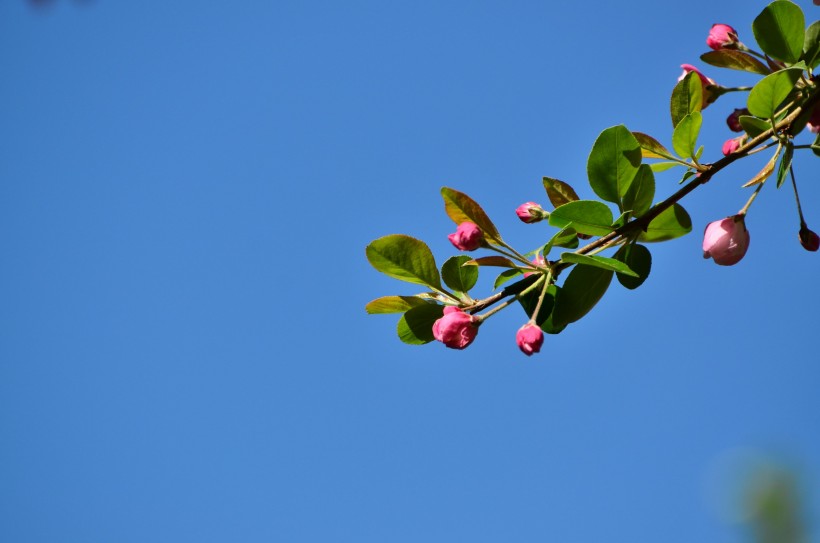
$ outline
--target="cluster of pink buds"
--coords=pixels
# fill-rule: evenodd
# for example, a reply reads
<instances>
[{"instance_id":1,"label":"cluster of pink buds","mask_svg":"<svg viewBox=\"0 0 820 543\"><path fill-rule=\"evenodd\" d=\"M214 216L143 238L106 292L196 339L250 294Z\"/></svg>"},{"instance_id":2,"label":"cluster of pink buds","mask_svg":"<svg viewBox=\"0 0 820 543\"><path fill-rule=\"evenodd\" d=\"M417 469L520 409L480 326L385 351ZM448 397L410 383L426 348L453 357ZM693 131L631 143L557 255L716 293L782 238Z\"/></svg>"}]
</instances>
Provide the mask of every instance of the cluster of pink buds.
<instances>
[{"instance_id":1,"label":"cluster of pink buds","mask_svg":"<svg viewBox=\"0 0 820 543\"><path fill-rule=\"evenodd\" d=\"M433 324L432 332L435 339L443 343L446 347L461 350L469 346L476 338L480 323L479 319L454 306L449 306L444 309L444 315ZM540 352L544 339L543 331L534 322L528 322L516 332L516 343L521 351L528 356Z\"/></svg>"},{"instance_id":2,"label":"cluster of pink buds","mask_svg":"<svg viewBox=\"0 0 820 543\"><path fill-rule=\"evenodd\" d=\"M744 257L749 246L750 236L745 224L745 215L739 214L711 223L706 227L702 246L704 258L712 258L716 264L727 266L734 265Z\"/></svg>"},{"instance_id":3,"label":"cluster of pink buds","mask_svg":"<svg viewBox=\"0 0 820 543\"><path fill-rule=\"evenodd\" d=\"M483 232L474 222L466 221L458 225L455 233L449 235L448 238L453 245L458 249L464 251L473 251L480 247L484 242Z\"/></svg>"},{"instance_id":4,"label":"cluster of pink buds","mask_svg":"<svg viewBox=\"0 0 820 543\"><path fill-rule=\"evenodd\" d=\"M470 314L455 306L446 306L443 311L443 316L435 321L432 328L433 337L449 348L462 350L469 346L477 336L481 318ZM470 221L464 221L458 225L456 232L448 235L449 241L458 249L464 251L472 251L486 244L481 227ZM516 342L520 350L528 356L540 352L544 337L543 331L531 320L516 332ZM516 213L520 220L526 223L534 223L548 218L549 214L537 202L527 202L516 208ZM534 267L541 267L547 264L543 255L537 255L532 261ZM525 272L524 277L529 276L532 272Z\"/></svg>"}]
</instances>

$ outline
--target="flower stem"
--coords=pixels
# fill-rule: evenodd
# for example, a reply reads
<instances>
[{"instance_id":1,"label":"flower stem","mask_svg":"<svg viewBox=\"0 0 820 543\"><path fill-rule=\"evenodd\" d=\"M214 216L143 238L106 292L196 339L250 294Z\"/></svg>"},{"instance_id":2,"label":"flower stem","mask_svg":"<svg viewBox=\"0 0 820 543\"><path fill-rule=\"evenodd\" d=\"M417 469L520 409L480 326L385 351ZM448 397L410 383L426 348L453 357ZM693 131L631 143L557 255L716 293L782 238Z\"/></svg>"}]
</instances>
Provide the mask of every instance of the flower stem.
<instances>
[{"instance_id":1,"label":"flower stem","mask_svg":"<svg viewBox=\"0 0 820 543\"><path fill-rule=\"evenodd\" d=\"M743 50L739 48L739 49L759 58L768 62L770 59L764 55L759 52L755 50L750 49L744 46ZM774 61L778 64L782 65L781 63Z\"/></svg>"},{"instance_id":2,"label":"flower stem","mask_svg":"<svg viewBox=\"0 0 820 543\"><path fill-rule=\"evenodd\" d=\"M774 142L774 141L765 145L753 150L748 151L746 154L749 155L755 154L771 147L775 145L779 145L781 143L777 142ZM811 146L807 146L805 147L809 147ZM797 146L794 147L797 148Z\"/></svg>"},{"instance_id":3,"label":"flower stem","mask_svg":"<svg viewBox=\"0 0 820 543\"><path fill-rule=\"evenodd\" d=\"M536 306L529 321L530 324L536 324L536 318L539 313L543 303L547 291L552 281L552 269L550 268L546 276L546 281L545 281L539 298Z\"/></svg>"},{"instance_id":4,"label":"flower stem","mask_svg":"<svg viewBox=\"0 0 820 543\"><path fill-rule=\"evenodd\" d=\"M502 250L500 247L490 246L490 249L495 251L511 259L516 260L525 264L528 268L532 267L532 262L505 243L502 242L504 247L509 251Z\"/></svg>"},{"instance_id":5,"label":"flower stem","mask_svg":"<svg viewBox=\"0 0 820 543\"><path fill-rule=\"evenodd\" d=\"M442 288L440 289L436 288L432 290L434 290L446 296L452 300L458 303L462 303L462 300L453 294L447 291L446 289Z\"/></svg>"},{"instance_id":6,"label":"flower stem","mask_svg":"<svg viewBox=\"0 0 820 543\"><path fill-rule=\"evenodd\" d=\"M793 172L793 169L790 165L789 171L794 191L797 208L799 216L801 229L807 228L806 222L805 222L800 201L796 184L795 176Z\"/></svg>"},{"instance_id":7,"label":"flower stem","mask_svg":"<svg viewBox=\"0 0 820 543\"><path fill-rule=\"evenodd\" d=\"M587 253L587 255L594 255L599 253L615 245L622 244L628 238L625 236L619 236L608 241L602 244L602 245Z\"/></svg>"},{"instance_id":8,"label":"flower stem","mask_svg":"<svg viewBox=\"0 0 820 543\"><path fill-rule=\"evenodd\" d=\"M747 202L743 207L736 215L744 216L762 188L765 183L765 180L758 185L751 196Z\"/></svg>"},{"instance_id":9,"label":"flower stem","mask_svg":"<svg viewBox=\"0 0 820 543\"><path fill-rule=\"evenodd\" d=\"M508 306L515 302L523 296L531 292L541 284L547 277L542 275L538 280L518 294L495 307L482 315L474 315L481 321L482 321ZM551 277L551 270L549 274Z\"/></svg>"}]
</instances>

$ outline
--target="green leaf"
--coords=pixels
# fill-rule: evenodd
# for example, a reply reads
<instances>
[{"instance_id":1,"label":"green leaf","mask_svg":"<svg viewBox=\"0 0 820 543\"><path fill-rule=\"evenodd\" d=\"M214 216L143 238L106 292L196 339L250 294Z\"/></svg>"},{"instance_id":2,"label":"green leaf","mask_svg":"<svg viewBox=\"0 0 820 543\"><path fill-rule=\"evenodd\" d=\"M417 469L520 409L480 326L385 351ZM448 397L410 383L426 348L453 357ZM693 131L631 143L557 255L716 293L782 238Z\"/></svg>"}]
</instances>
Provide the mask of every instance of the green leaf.
<instances>
[{"instance_id":1,"label":"green leaf","mask_svg":"<svg viewBox=\"0 0 820 543\"><path fill-rule=\"evenodd\" d=\"M645 246L637 244L630 244L621 247L614 256L614 258L628 265L636 273L637 277L616 273L617 280L625 287L631 290L639 287L648 278L651 268L651 253Z\"/></svg>"},{"instance_id":2,"label":"green leaf","mask_svg":"<svg viewBox=\"0 0 820 543\"><path fill-rule=\"evenodd\" d=\"M675 151L684 159L691 158L694 154L695 147L702 123L702 114L696 111L685 116L674 129L672 140Z\"/></svg>"},{"instance_id":3,"label":"green leaf","mask_svg":"<svg viewBox=\"0 0 820 543\"><path fill-rule=\"evenodd\" d=\"M566 203L580 199L574 189L568 184L560 180L544 176L543 179L543 184L549 199L553 206L558 207Z\"/></svg>"},{"instance_id":4,"label":"green leaf","mask_svg":"<svg viewBox=\"0 0 820 543\"><path fill-rule=\"evenodd\" d=\"M743 115L739 117L739 122L746 133L752 138L757 136L771 128L771 124L765 120L756 118L757 117Z\"/></svg>"},{"instance_id":5,"label":"green leaf","mask_svg":"<svg viewBox=\"0 0 820 543\"><path fill-rule=\"evenodd\" d=\"M647 212L651 207L655 191L655 181L652 169L649 165L642 164L639 169L628 191L623 200L624 209L632 211L633 216L639 217Z\"/></svg>"},{"instance_id":6,"label":"green leaf","mask_svg":"<svg viewBox=\"0 0 820 543\"><path fill-rule=\"evenodd\" d=\"M575 266L570 272L558 293L552 318L554 325L559 327L579 320L591 310L601 298L609 286L613 275L612 271L590 266Z\"/></svg>"},{"instance_id":7,"label":"green leaf","mask_svg":"<svg viewBox=\"0 0 820 543\"><path fill-rule=\"evenodd\" d=\"M780 188L785 180L792 163L794 149L792 143L788 143L779 164L777 176L777 188Z\"/></svg>"},{"instance_id":8,"label":"green leaf","mask_svg":"<svg viewBox=\"0 0 820 543\"><path fill-rule=\"evenodd\" d=\"M678 184L682 184L692 177L696 175L696 172L692 170L687 170L683 175L681 179L678 183Z\"/></svg>"},{"instance_id":9,"label":"green leaf","mask_svg":"<svg viewBox=\"0 0 820 543\"><path fill-rule=\"evenodd\" d=\"M806 31L803 48L803 54L801 58L812 71L820 62L820 21L815 21L810 25Z\"/></svg>"},{"instance_id":10,"label":"green leaf","mask_svg":"<svg viewBox=\"0 0 820 543\"><path fill-rule=\"evenodd\" d=\"M464 266L465 263L472 260L471 257L464 255L450 257L443 265L441 271L441 275L446 285L458 292L466 293L475 286L478 278L479 272L478 268L474 266Z\"/></svg>"},{"instance_id":11,"label":"green leaf","mask_svg":"<svg viewBox=\"0 0 820 543\"><path fill-rule=\"evenodd\" d=\"M446 187L442 187L441 193L445 203L445 210L447 214L457 225L467 221L473 222L482 230L485 239L489 241L500 242L502 239L497 229L480 205L465 194L453 189Z\"/></svg>"},{"instance_id":12,"label":"green leaf","mask_svg":"<svg viewBox=\"0 0 820 543\"><path fill-rule=\"evenodd\" d=\"M726 68L754 73L764 75L771 73L771 70L764 64L749 54L738 50L720 49L703 54L700 58L706 63L717 67Z\"/></svg>"},{"instance_id":13,"label":"green leaf","mask_svg":"<svg viewBox=\"0 0 820 543\"><path fill-rule=\"evenodd\" d=\"M691 220L688 214L681 205L675 203L672 207L668 208L650 222L645 232L641 233L639 240L646 242L659 242L674 239L682 236L690 232L692 228Z\"/></svg>"},{"instance_id":14,"label":"green leaf","mask_svg":"<svg viewBox=\"0 0 820 543\"><path fill-rule=\"evenodd\" d=\"M404 235L397 234L386 236L373 241L366 247L366 257L375 269L393 278L412 283L425 285L438 290L442 289L438 270L432 253L427 245L420 240Z\"/></svg>"},{"instance_id":15,"label":"green leaf","mask_svg":"<svg viewBox=\"0 0 820 543\"><path fill-rule=\"evenodd\" d=\"M632 270L628 265L621 261L611 258L595 255L586 255L568 252L566 252L561 255L562 262L595 267L638 278L638 274Z\"/></svg>"},{"instance_id":16,"label":"green leaf","mask_svg":"<svg viewBox=\"0 0 820 543\"><path fill-rule=\"evenodd\" d=\"M379 314L402 313L414 307L430 303L419 297L415 296L384 296L371 301L366 306L366 310L368 314Z\"/></svg>"},{"instance_id":17,"label":"green leaf","mask_svg":"<svg viewBox=\"0 0 820 543\"><path fill-rule=\"evenodd\" d=\"M429 343L435 339L432 332L432 327L436 320L443 316L443 306L436 304L426 304L424 305L415 307L407 311L399 320L397 326L397 332L401 341L408 344L419 345Z\"/></svg>"},{"instance_id":18,"label":"green leaf","mask_svg":"<svg viewBox=\"0 0 820 543\"><path fill-rule=\"evenodd\" d=\"M587 163L587 170L590 184L596 194L604 200L616 203L622 211L622 199L628 190L641 163L641 148L637 140L625 126L621 125L606 129L599 135L594 144Z\"/></svg>"},{"instance_id":19,"label":"green leaf","mask_svg":"<svg viewBox=\"0 0 820 543\"><path fill-rule=\"evenodd\" d=\"M788 68L769 75L760 80L750 91L747 101L747 108L753 115L765 119L772 118L780 105L792 91L802 72L801 68Z\"/></svg>"},{"instance_id":20,"label":"green leaf","mask_svg":"<svg viewBox=\"0 0 820 543\"><path fill-rule=\"evenodd\" d=\"M673 90L670 103L670 109L673 127L676 127L681 120L687 115L696 111L701 111L702 107L703 97L702 85L699 76L694 72L689 72L683 79L678 82Z\"/></svg>"},{"instance_id":21,"label":"green leaf","mask_svg":"<svg viewBox=\"0 0 820 543\"><path fill-rule=\"evenodd\" d=\"M566 226L555 233L549 241L543 247L542 252L546 258L553 247L576 248L578 245L577 231L571 226Z\"/></svg>"},{"instance_id":22,"label":"green leaf","mask_svg":"<svg viewBox=\"0 0 820 543\"><path fill-rule=\"evenodd\" d=\"M613 219L612 212L606 204L592 200L579 200L562 205L555 209L550 215L548 224L561 228L571 225L578 233L592 235L605 235L613 230L611 226Z\"/></svg>"},{"instance_id":23,"label":"green leaf","mask_svg":"<svg viewBox=\"0 0 820 543\"><path fill-rule=\"evenodd\" d=\"M495 279L493 289L496 289L513 278L524 274L522 271L515 269L510 269L503 272Z\"/></svg>"},{"instance_id":24,"label":"green leaf","mask_svg":"<svg viewBox=\"0 0 820 543\"><path fill-rule=\"evenodd\" d=\"M545 333L555 334L559 333L566 327L565 323L556 327L553 321L553 311L556 299L560 294L560 288L553 284L548 286L542 305L536 318L536 322L542 329ZM531 317L536 307L541 293L539 288L520 298L519 301L528 317Z\"/></svg>"},{"instance_id":25,"label":"green leaf","mask_svg":"<svg viewBox=\"0 0 820 543\"><path fill-rule=\"evenodd\" d=\"M676 162L660 162L649 165L652 171L658 173L665 171L677 166L683 166L683 164Z\"/></svg>"},{"instance_id":26,"label":"green leaf","mask_svg":"<svg viewBox=\"0 0 820 543\"><path fill-rule=\"evenodd\" d=\"M788 0L775 0L764 9L753 22L752 27L755 38L763 52L776 59L789 63L794 63L799 59L803 50L805 18L800 7Z\"/></svg>"},{"instance_id":27,"label":"green leaf","mask_svg":"<svg viewBox=\"0 0 820 543\"><path fill-rule=\"evenodd\" d=\"M820 135L819 133L815 140L811 145L811 149L813 153L817 156L820 156Z\"/></svg>"},{"instance_id":28,"label":"green leaf","mask_svg":"<svg viewBox=\"0 0 820 543\"><path fill-rule=\"evenodd\" d=\"M491 267L498 267L513 268L517 266L517 265L507 258L502 256L488 256L484 257L480 257L475 259L469 259L463 264L468 267L480 266Z\"/></svg>"},{"instance_id":29,"label":"green leaf","mask_svg":"<svg viewBox=\"0 0 820 543\"><path fill-rule=\"evenodd\" d=\"M672 158L673 156L670 151L665 148L662 144L652 137L646 134L639 132L631 132L638 142L641 148L642 156L645 158Z\"/></svg>"}]
</instances>

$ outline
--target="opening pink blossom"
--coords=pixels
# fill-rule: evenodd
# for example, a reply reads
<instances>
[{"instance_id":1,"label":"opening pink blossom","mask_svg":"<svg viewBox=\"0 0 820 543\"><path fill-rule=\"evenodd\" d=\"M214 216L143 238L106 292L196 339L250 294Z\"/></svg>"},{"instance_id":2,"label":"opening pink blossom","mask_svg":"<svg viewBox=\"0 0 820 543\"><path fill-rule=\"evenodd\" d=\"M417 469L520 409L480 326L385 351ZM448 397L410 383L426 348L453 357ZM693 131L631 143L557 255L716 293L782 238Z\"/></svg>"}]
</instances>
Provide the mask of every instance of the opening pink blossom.
<instances>
[{"instance_id":1,"label":"opening pink blossom","mask_svg":"<svg viewBox=\"0 0 820 543\"><path fill-rule=\"evenodd\" d=\"M745 215L737 215L709 223L705 229L702 249L705 258L712 258L716 264L726 266L733 265L740 261L745 255L749 245L750 239L749 233L745 226Z\"/></svg>"}]
</instances>

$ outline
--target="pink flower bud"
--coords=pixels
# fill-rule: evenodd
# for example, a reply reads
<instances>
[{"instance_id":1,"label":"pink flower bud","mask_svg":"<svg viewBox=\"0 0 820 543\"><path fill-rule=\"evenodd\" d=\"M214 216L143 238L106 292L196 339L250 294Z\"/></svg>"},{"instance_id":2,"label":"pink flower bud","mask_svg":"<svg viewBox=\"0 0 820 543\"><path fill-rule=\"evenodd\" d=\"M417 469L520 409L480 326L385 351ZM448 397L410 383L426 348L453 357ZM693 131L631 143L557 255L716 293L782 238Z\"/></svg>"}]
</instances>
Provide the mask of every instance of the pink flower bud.
<instances>
[{"instance_id":1,"label":"pink flower bud","mask_svg":"<svg viewBox=\"0 0 820 543\"><path fill-rule=\"evenodd\" d=\"M727 48L735 48L738 41L738 37L736 31L730 26L723 24L714 24L711 29L707 38L706 43L711 49L716 50Z\"/></svg>"},{"instance_id":2,"label":"pink flower bud","mask_svg":"<svg viewBox=\"0 0 820 543\"><path fill-rule=\"evenodd\" d=\"M697 68L689 64L682 64L681 67L684 71L678 79L680 82L688 73L692 72L696 73L701 82L702 90L702 109L704 109L717 98L716 93L711 90L710 87L718 87L718 85L711 79L702 74Z\"/></svg>"},{"instance_id":3,"label":"pink flower bud","mask_svg":"<svg viewBox=\"0 0 820 543\"><path fill-rule=\"evenodd\" d=\"M465 221L458 225L456 232L447 237L457 249L465 251L473 251L482 245L483 241L483 234L480 228L474 222Z\"/></svg>"},{"instance_id":4,"label":"pink flower bud","mask_svg":"<svg viewBox=\"0 0 820 543\"><path fill-rule=\"evenodd\" d=\"M736 132L741 132L744 130L741 124L740 125L739 117L745 115L751 115L747 108L741 108L739 109L735 109L732 114L730 114L726 120L727 125L731 131Z\"/></svg>"},{"instance_id":5,"label":"pink flower bud","mask_svg":"<svg viewBox=\"0 0 820 543\"><path fill-rule=\"evenodd\" d=\"M528 323L521 327L516 334L516 342L521 351L528 356L530 356L534 353L538 353L543 343L544 337L542 330L536 324Z\"/></svg>"},{"instance_id":6,"label":"pink flower bud","mask_svg":"<svg viewBox=\"0 0 820 543\"><path fill-rule=\"evenodd\" d=\"M436 340L442 342L446 347L457 349L463 349L472 343L477 335L479 322L475 317L464 312L458 308L453 306L449 306L444 308L444 315L433 324L432 332Z\"/></svg>"},{"instance_id":7,"label":"pink flower bud","mask_svg":"<svg viewBox=\"0 0 820 543\"><path fill-rule=\"evenodd\" d=\"M820 237L818 234L811 230L804 224L801 228L798 235L800 243L807 251L816 252L820 247Z\"/></svg>"},{"instance_id":8,"label":"pink flower bud","mask_svg":"<svg viewBox=\"0 0 820 543\"><path fill-rule=\"evenodd\" d=\"M744 215L735 215L721 220L712 222L706 227L702 246L705 258L713 258L715 263L726 266L733 265L740 261L746 253L750 240L750 235L745 226Z\"/></svg>"},{"instance_id":9,"label":"pink flower bud","mask_svg":"<svg viewBox=\"0 0 820 543\"><path fill-rule=\"evenodd\" d=\"M525 223L532 223L541 221L544 217L544 211L538 203L532 202L527 202L516 208L516 213L519 219Z\"/></svg>"},{"instance_id":10,"label":"pink flower bud","mask_svg":"<svg viewBox=\"0 0 820 543\"><path fill-rule=\"evenodd\" d=\"M678 81L682 81L687 74L691 72L696 73L700 80L703 86L710 85L715 85L714 81L702 74L697 68L690 64L682 64L681 68L685 71L679 76Z\"/></svg>"},{"instance_id":11,"label":"pink flower bud","mask_svg":"<svg viewBox=\"0 0 820 543\"><path fill-rule=\"evenodd\" d=\"M814 109L810 118L807 123L807 127L812 133L816 134L820 133L820 105L814 107Z\"/></svg>"},{"instance_id":12,"label":"pink flower bud","mask_svg":"<svg viewBox=\"0 0 820 543\"><path fill-rule=\"evenodd\" d=\"M741 145L740 140L742 138L733 138L725 141L722 147L722 153L727 156L735 152L739 149Z\"/></svg>"},{"instance_id":13,"label":"pink flower bud","mask_svg":"<svg viewBox=\"0 0 820 543\"><path fill-rule=\"evenodd\" d=\"M532 261L533 265L537 267L545 266L546 265L546 261L544 257L543 256L539 254ZM525 272L523 277L527 277L531 275L535 272Z\"/></svg>"}]
</instances>

